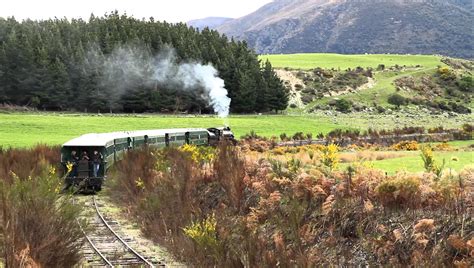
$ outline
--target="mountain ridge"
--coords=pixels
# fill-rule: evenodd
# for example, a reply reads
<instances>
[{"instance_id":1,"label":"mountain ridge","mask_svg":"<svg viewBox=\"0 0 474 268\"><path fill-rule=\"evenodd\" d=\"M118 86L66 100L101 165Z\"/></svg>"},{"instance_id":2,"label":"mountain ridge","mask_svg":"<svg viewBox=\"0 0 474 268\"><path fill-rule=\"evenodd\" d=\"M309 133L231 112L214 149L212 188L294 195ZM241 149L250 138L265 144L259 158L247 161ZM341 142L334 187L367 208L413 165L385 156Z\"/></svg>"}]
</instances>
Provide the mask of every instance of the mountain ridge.
<instances>
[{"instance_id":1,"label":"mountain ridge","mask_svg":"<svg viewBox=\"0 0 474 268\"><path fill-rule=\"evenodd\" d=\"M439 54L467 58L473 58L473 34L471 29L472 21L472 4L468 1L451 0L445 1L434 0L429 2L396 0L388 1L369 0L365 1L330 0L278 0L264 6L255 12L243 17L228 22L216 27L218 31L241 40L246 40L259 54L321 52L351 54L368 53L434 54Z\"/></svg>"}]
</instances>

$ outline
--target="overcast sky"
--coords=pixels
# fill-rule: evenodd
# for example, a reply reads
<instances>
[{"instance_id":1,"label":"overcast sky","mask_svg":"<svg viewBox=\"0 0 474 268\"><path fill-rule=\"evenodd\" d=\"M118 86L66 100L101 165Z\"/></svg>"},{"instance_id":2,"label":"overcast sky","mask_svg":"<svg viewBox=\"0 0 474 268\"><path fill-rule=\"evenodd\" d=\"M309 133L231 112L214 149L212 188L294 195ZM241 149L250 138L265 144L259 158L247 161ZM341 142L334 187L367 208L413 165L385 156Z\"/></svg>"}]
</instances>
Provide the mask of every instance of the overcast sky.
<instances>
[{"instance_id":1,"label":"overcast sky","mask_svg":"<svg viewBox=\"0 0 474 268\"><path fill-rule=\"evenodd\" d=\"M236 18L249 14L272 0L76 0L72 1L62 0L0 0L0 17L9 17L13 16L18 20L27 18L38 19L44 19L57 17L78 18L78 17L87 18L93 13L98 16L104 14L113 10L117 10L122 13L124 12L137 18L148 18L152 16L157 20L165 20L172 22L187 21L211 16L228 17Z\"/></svg>"}]
</instances>

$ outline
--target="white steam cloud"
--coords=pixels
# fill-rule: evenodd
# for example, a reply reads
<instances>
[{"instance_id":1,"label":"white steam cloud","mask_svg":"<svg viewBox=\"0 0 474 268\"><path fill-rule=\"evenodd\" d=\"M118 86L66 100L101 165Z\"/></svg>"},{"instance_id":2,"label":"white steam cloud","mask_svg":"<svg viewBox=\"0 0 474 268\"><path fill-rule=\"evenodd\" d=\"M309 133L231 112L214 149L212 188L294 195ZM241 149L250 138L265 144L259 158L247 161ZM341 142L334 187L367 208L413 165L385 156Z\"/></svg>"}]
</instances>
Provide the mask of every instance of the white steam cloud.
<instances>
[{"instance_id":1,"label":"white steam cloud","mask_svg":"<svg viewBox=\"0 0 474 268\"><path fill-rule=\"evenodd\" d=\"M146 49L133 46L115 48L112 53L101 60L102 77L101 86L107 88L113 89L114 94L119 97L129 90L142 86L150 87L150 88L158 86L175 89L183 91L188 91L198 94L211 105L220 118L224 118L229 115L229 111L231 99L227 96L228 92L225 88L224 80L218 76L218 71L210 64L205 65L198 62L193 62L179 63L175 50L171 47L167 47L161 51L158 55L154 56Z\"/></svg>"}]
</instances>

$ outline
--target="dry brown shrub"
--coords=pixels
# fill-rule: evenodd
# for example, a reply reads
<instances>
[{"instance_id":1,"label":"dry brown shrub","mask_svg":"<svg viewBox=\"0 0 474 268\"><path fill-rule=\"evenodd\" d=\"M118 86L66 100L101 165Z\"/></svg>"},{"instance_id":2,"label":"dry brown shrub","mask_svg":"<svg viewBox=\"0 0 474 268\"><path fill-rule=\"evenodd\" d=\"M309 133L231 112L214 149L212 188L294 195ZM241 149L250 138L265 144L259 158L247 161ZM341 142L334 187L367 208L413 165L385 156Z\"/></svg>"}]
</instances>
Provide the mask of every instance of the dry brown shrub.
<instances>
[{"instance_id":1,"label":"dry brown shrub","mask_svg":"<svg viewBox=\"0 0 474 268\"><path fill-rule=\"evenodd\" d=\"M218 149L218 154L214 166L214 173L217 180L223 187L230 202L228 205L234 207L237 211L240 210L243 192L245 184L244 185L245 171L245 161L241 156L237 148L227 143L221 143Z\"/></svg>"},{"instance_id":2,"label":"dry brown shrub","mask_svg":"<svg viewBox=\"0 0 474 268\"><path fill-rule=\"evenodd\" d=\"M419 203L420 195L420 185L421 183L419 178L412 176L399 176L401 177L394 176L396 177L389 178L383 181L377 186L375 190L377 199L381 202L384 206L393 208L406 207L417 207L421 204Z\"/></svg>"},{"instance_id":3,"label":"dry brown shrub","mask_svg":"<svg viewBox=\"0 0 474 268\"><path fill-rule=\"evenodd\" d=\"M26 179L29 177L35 177L39 175L43 172L42 168L45 164L49 164L59 169L60 157L60 151L59 147L52 147L44 145L38 145L30 149L0 149L0 178L11 182L14 176L17 176L21 179Z\"/></svg>"},{"instance_id":4,"label":"dry brown shrub","mask_svg":"<svg viewBox=\"0 0 474 268\"><path fill-rule=\"evenodd\" d=\"M396 158L403 157L405 154L399 152L395 152L379 151L364 150L364 151L341 153L340 156L341 162L346 163L350 163L358 161L376 161Z\"/></svg>"},{"instance_id":5,"label":"dry brown shrub","mask_svg":"<svg viewBox=\"0 0 474 268\"><path fill-rule=\"evenodd\" d=\"M414 141L402 141L396 144L391 147L393 150L400 151L415 151L419 150L419 146L418 142Z\"/></svg>"},{"instance_id":6,"label":"dry brown shrub","mask_svg":"<svg viewBox=\"0 0 474 268\"><path fill-rule=\"evenodd\" d=\"M428 233L432 232L435 228L433 219L421 219L423 220L419 220L417 224L414 226L414 230L419 233Z\"/></svg>"},{"instance_id":7,"label":"dry brown shrub","mask_svg":"<svg viewBox=\"0 0 474 268\"><path fill-rule=\"evenodd\" d=\"M467 255L458 255L453 247L447 247L447 237L455 233L465 233L472 225L454 213L449 215L433 178L427 175L421 177L404 174L388 177L384 172L353 164L350 181L347 171L335 171L330 173L305 160L309 149L285 148L285 156L276 156L270 152L265 153L251 152L243 156L243 147L231 148L221 145L214 163L206 175L195 165L178 152L171 152L163 155L165 169L153 168L156 172L149 172L151 188L144 179L145 188L138 192L138 206L134 208L140 222L144 224L146 233L169 246L173 252L191 260L197 266L244 267L309 267L335 265L357 266L370 259L370 263L375 265L403 267L408 266L444 265L451 266L456 262L464 262ZM211 213L215 213L217 221L217 237L223 253L211 261L205 259L210 256L206 249L197 247L179 231L189 222L204 218ZM135 173L120 178L145 176L143 172L130 167L121 171ZM463 179L464 195L463 199L466 203L468 179ZM268 155L281 161L282 166L267 159ZM289 159L299 159L304 164L288 163ZM384 154L370 153L371 158ZM136 186L133 179L127 187ZM426 219L437 219L431 225ZM381 210L387 206L393 209Z\"/></svg>"},{"instance_id":8,"label":"dry brown shrub","mask_svg":"<svg viewBox=\"0 0 474 268\"><path fill-rule=\"evenodd\" d=\"M375 190L382 180L386 177L383 171L362 167L356 169L357 170L352 179L351 191L353 195L365 200L368 198L372 199L375 198L376 193Z\"/></svg>"},{"instance_id":9,"label":"dry brown shrub","mask_svg":"<svg viewBox=\"0 0 474 268\"><path fill-rule=\"evenodd\" d=\"M4 262L7 267L72 267L80 261L80 249L83 242L83 235L76 221L80 209L72 204L68 196L60 196L59 192L62 186L62 181L58 179L55 167L59 161L59 153L58 148L52 148L45 146L38 146L30 150L26 149L10 149L0 152L0 194L0 244Z\"/></svg>"}]
</instances>

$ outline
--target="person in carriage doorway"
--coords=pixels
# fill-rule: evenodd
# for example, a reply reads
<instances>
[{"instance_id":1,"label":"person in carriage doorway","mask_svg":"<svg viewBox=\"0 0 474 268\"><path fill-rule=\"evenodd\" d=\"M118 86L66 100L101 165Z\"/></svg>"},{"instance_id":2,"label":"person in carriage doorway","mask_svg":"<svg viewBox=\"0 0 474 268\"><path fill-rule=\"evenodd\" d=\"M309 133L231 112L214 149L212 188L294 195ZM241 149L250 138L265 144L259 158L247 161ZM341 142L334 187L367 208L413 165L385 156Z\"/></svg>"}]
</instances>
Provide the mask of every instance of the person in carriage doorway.
<instances>
[{"instance_id":1,"label":"person in carriage doorway","mask_svg":"<svg viewBox=\"0 0 474 268\"><path fill-rule=\"evenodd\" d=\"M100 153L96 150L95 149L92 156L93 168L93 177L98 177L98 175L103 158L102 154Z\"/></svg>"},{"instance_id":2,"label":"person in carriage doorway","mask_svg":"<svg viewBox=\"0 0 474 268\"><path fill-rule=\"evenodd\" d=\"M77 175L77 168L79 160L79 156L78 156L76 151L74 150L70 152L72 153L71 154L69 162L72 163L72 167L71 174L72 177L76 177Z\"/></svg>"},{"instance_id":3,"label":"person in carriage doorway","mask_svg":"<svg viewBox=\"0 0 474 268\"><path fill-rule=\"evenodd\" d=\"M81 160L85 160L89 161L90 159L88 155L87 151L83 151Z\"/></svg>"}]
</instances>

